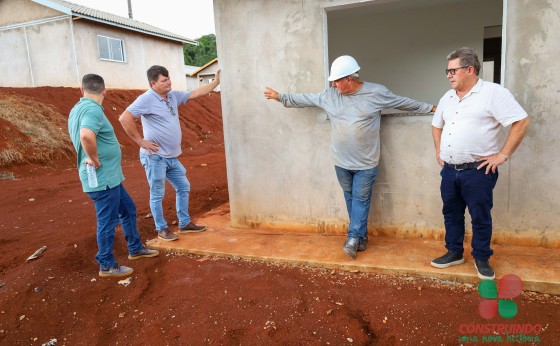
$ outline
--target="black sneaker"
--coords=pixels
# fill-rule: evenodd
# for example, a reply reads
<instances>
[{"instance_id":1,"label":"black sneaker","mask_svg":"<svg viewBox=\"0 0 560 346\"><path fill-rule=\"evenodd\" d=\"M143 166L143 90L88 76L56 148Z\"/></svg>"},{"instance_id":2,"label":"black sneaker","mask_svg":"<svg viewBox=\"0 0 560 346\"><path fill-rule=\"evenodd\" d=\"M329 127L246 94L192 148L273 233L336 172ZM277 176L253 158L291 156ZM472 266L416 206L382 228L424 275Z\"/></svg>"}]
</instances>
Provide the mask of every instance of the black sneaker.
<instances>
[{"instance_id":1,"label":"black sneaker","mask_svg":"<svg viewBox=\"0 0 560 346\"><path fill-rule=\"evenodd\" d=\"M356 253L358 248L359 242L359 238L348 238L343 248L344 252L352 259L356 259Z\"/></svg>"},{"instance_id":2,"label":"black sneaker","mask_svg":"<svg viewBox=\"0 0 560 346\"><path fill-rule=\"evenodd\" d=\"M367 249L368 243L368 237L361 239L358 246L357 251L365 251Z\"/></svg>"},{"instance_id":3,"label":"black sneaker","mask_svg":"<svg viewBox=\"0 0 560 346\"><path fill-rule=\"evenodd\" d=\"M446 254L438 258L434 259L431 263L432 266L438 268L446 268L455 265L461 264L465 262L464 258L462 254L453 253L449 251Z\"/></svg>"},{"instance_id":4,"label":"black sneaker","mask_svg":"<svg viewBox=\"0 0 560 346\"><path fill-rule=\"evenodd\" d=\"M485 280L492 280L495 278L495 274L493 269L492 268L489 264L488 260L483 260L475 259L475 268L477 269L477 273L479 278Z\"/></svg>"}]
</instances>

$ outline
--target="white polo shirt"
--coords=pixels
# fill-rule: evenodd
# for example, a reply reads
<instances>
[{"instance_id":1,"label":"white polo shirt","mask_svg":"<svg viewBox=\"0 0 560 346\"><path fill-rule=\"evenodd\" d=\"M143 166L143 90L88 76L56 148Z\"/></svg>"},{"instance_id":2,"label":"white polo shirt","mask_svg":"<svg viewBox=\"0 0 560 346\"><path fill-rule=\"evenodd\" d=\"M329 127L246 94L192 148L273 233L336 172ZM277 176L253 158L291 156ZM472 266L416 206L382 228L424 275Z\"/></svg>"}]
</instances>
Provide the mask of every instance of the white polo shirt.
<instances>
[{"instance_id":1,"label":"white polo shirt","mask_svg":"<svg viewBox=\"0 0 560 346\"><path fill-rule=\"evenodd\" d=\"M447 163L458 164L473 162L477 161L484 157L495 154L499 151L499 137L500 125L506 127L517 121L524 119L528 116L526 112L519 104L508 90L500 85L479 79L473 88L460 100L454 89L449 90L440 100L432 121L434 127L443 129L441 137L440 150L440 158Z\"/></svg>"}]
</instances>

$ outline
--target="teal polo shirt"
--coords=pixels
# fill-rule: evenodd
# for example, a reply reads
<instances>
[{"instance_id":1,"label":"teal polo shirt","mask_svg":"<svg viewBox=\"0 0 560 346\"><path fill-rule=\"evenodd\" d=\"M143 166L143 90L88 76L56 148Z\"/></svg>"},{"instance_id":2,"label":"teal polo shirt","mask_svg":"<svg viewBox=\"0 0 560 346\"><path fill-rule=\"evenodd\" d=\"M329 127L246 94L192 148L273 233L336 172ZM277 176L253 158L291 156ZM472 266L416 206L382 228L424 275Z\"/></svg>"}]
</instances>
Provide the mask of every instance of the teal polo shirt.
<instances>
[{"instance_id":1,"label":"teal polo shirt","mask_svg":"<svg viewBox=\"0 0 560 346\"><path fill-rule=\"evenodd\" d=\"M121 160L122 156L121 149L113 128L103 111L103 107L99 104L90 98L82 97L78 103L71 110L68 123L68 131L72 142L77 153L77 165L84 192L92 192L104 190L118 186L124 179L121 166ZM98 188L89 188L85 161L87 157L87 155L82 146L80 140L80 129L87 128L96 133L98 156L102 166L97 169Z\"/></svg>"}]
</instances>

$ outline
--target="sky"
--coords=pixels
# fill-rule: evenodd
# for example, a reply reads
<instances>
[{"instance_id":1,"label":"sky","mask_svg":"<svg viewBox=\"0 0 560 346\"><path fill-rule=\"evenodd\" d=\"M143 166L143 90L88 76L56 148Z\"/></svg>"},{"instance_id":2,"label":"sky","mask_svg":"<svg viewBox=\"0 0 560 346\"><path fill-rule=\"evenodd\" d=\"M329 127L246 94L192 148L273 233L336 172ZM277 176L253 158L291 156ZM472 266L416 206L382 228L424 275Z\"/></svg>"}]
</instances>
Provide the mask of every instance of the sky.
<instances>
[{"instance_id":1,"label":"sky","mask_svg":"<svg viewBox=\"0 0 560 346\"><path fill-rule=\"evenodd\" d=\"M191 39L197 39L204 35L211 34L215 34L213 7L213 0L131 0L133 15L134 19ZM128 0L65 0L67 1L124 17L128 17Z\"/></svg>"}]
</instances>

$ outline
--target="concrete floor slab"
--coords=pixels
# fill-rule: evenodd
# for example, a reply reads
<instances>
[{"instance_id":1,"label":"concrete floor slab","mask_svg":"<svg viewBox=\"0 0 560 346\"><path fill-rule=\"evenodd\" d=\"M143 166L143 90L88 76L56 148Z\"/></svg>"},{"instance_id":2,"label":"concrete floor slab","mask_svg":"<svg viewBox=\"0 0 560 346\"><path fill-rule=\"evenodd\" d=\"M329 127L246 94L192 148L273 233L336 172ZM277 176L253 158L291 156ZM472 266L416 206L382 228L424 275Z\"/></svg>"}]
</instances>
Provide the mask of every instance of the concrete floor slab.
<instances>
[{"instance_id":1,"label":"concrete floor slab","mask_svg":"<svg viewBox=\"0 0 560 346\"><path fill-rule=\"evenodd\" d=\"M444 254L446 250L442 241L418 238L411 239L380 237L370 237L368 250L358 253L356 260L352 260L341 250L345 240L345 235L284 232L280 230L262 230L251 228L234 228L230 226L229 206L225 205L212 211L197 219L196 223L209 226L205 232L180 234L177 241L169 242L153 239L147 242L148 247L169 252L180 252L204 255L222 256L337 269L395 275L407 275L476 284L479 282L469 248L465 247L466 263L444 269L437 269L430 265L431 260ZM491 263L497 275L497 279L507 274L516 274L522 279L525 290L556 294L560 294L560 248L533 247L513 245L493 245L494 255L491 259Z\"/></svg>"}]
</instances>

